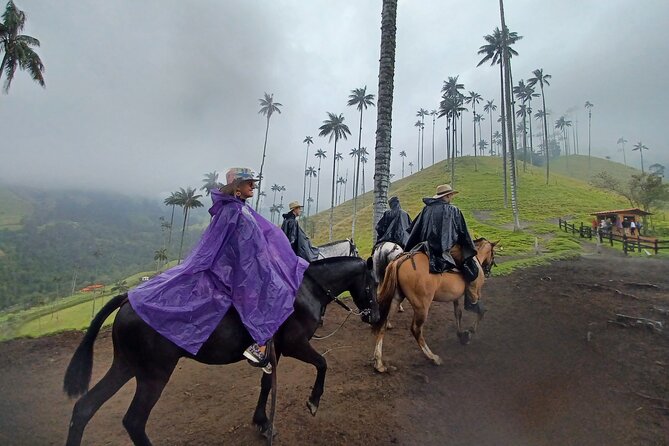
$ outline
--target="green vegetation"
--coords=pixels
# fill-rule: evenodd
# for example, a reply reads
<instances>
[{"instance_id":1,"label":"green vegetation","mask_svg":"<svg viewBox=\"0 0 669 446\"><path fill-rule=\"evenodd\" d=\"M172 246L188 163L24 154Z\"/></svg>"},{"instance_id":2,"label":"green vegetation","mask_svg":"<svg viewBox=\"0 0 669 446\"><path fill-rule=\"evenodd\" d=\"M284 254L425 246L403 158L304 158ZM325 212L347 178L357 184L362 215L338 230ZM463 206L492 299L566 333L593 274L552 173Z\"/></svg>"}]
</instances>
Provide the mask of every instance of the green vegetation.
<instances>
[{"instance_id":1,"label":"green vegetation","mask_svg":"<svg viewBox=\"0 0 669 446\"><path fill-rule=\"evenodd\" d=\"M6 188L0 187L0 230L16 230L21 229L21 220L32 212L32 207L29 201L23 199L14 192Z\"/></svg>"}]
</instances>

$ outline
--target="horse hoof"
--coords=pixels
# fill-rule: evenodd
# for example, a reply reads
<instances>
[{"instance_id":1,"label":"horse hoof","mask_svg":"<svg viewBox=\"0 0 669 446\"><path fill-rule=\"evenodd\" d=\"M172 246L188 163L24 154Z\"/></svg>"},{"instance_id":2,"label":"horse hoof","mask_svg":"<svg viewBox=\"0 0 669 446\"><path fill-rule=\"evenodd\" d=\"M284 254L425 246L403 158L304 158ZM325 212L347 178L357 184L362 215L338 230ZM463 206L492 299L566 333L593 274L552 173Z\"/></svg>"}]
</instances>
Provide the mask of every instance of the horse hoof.
<instances>
[{"instance_id":1,"label":"horse hoof","mask_svg":"<svg viewBox=\"0 0 669 446\"><path fill-rule=\"evenodd\" d=\"M442 365L443 362L441 358L440 357L435 355L434 360L433 358L433 363L436 365Z\"/></svg>"},{"instance_id":2,"label":"horse hoof","mask_svg":"<svg viewBox=\"0 0 669 446\"><path fill-rule=\"evenodd\" d=\"M263 425L259 425L257 426L260 433L263 437L269 439L270 435L270 430L272 433L272 438L274 438L278 433L279 432L275 429L276 428L272 429L268 422L267 424Z\"/></svg>"},{"instance_id":3,"label":"horse hoof","mask_svg":"<svg viewBox=\"0 0 669 446\"><path fill-rule=\"evenodd\" d=\"M392 323L388 322L386 326L386 329L389 330L393 329L394 327Z\"/></svg>"},{"instance_id":4,"label":"horse hoof","mask_svg":"<svg viewBox=\"0 0 669 446\"><path fill-rule=\"evenodd\" d=\"M458 335L459 340L462 345L467 345L471 342L472 335L470 331L466 331L464 332L459 332Z\"/></svg>"},{"instance_id":5,"label":"horse hoof","mask_svg":"<svg viewBox=\"0 0 669 446\"><path fill-rule=\"evenodd\" d=\"M399 304L398 312L403 312L405 311L402 304Z\"/></svg>"},{"instance_id":6,"label":"horse hoof","mask_svg":"<svg viewBox=\"0 0 669 446\"><path fill-rule=\"evenodd\" d=\"M316 415L318 408L318 404L315 404L308 400L306 404L312 416L316 416Z\"/></svg>"},{"instance_id":7,"label":"horse hoof","mask_svg":"<svg viewBox=\"0 0 669 446\"><path fill-rule=\"evenodd\" d=\"M381 373L385 373L389 370L383 365L379 366L375 365L374 368L376 372Z\"/></svg>"}]
</instances>

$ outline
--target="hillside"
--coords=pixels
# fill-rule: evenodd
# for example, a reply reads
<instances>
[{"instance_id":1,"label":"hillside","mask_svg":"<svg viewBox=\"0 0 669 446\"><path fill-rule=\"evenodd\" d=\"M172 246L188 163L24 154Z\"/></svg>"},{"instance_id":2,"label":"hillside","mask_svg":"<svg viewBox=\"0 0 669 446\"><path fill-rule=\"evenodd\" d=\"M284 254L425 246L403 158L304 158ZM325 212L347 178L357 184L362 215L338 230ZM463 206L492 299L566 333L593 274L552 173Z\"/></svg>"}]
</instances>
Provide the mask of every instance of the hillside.
<instances>
[{"instance_id":1,"label":"hillside","mask_svg":"<svg viewBox=\"0 0 669 446\"><path fill-rule=\"evenodd\" d=\"M512 224L511 197L509 192L508 207L504 207L504 197L502 185L502 162L500 158L485 157L477 159L478 170L474 171L474 157L466 157L456 160L455 188L460 191L453 202L464 212L470 229L475 235L502 241L503 250L500 256L513 257L527 256L535 252L535 237L541 250L557 256L579 248L578 243L572 238L558 232L557 222L559 218L587 222L592 218L589 214L595 211L629 206L629 202L617 194L593 188L584 179L587 175L587 157L572 156L570 160L570 176L555 173L567 168L562 166L562 161L555 162L549 186L545 184L545 169L528 165L525 173L519 165L518 186L518 206L523 231L514 233ZM423 208L422 197L433 196L436 185L451 182L446 162L442 161L424 170L393 182L389 194L398 196L404 209L413 217ZM362 255L368 255L372 246L372 191L359 198L355 241ZM334 240L351 237L352 201L350 200L335 208ZM329 214L326 210L311 219L310 233L317 244L327 242ZM637 171L613 162L593 158L593 172L605 170L616 176L630 175ZM658 225L667 225L662 218L657 218Z\"/></svg>"},{"instance_id":2,"label":"hillside","mask_svg":"<svg viewBox=\"0 0 669 446\"><path fill-rule=\"evenodd\" d=\"M106 192L20 189L0 187L0 207L3 224L0 228L0 309L12 306L20 307L37 303L43 303L70 293L74 290L96 282L108 284L141 270L155 269L154 252L166 245L167 233L161 231L161 217L170 219L170 209L158 202ZM181 213L177 208L170 258L177 256L181 217ZM185 241L185 252L197 239L202 229L200 225L187 234ZM201 212L190 221L197 223L204 219Z\"/></svg>"}]
</instances>

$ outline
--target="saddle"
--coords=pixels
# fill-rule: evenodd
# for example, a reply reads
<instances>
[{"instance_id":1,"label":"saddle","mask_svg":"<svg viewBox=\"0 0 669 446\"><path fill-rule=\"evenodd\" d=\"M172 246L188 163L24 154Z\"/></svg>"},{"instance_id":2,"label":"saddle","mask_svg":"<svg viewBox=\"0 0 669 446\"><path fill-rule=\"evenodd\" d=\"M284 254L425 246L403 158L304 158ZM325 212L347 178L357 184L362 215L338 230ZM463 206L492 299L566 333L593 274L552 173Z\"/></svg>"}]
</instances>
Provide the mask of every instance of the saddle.
<instances>
[{"instance_id":1,"label":"saddle","mask_svg":"<svg viewBox=\"0 0 669 446\"><path fill-rule=\"evenodd\" d=\"M469 283L475 281L479 274L479 269L478 265L473 257L465 260L462 259L462 251L459 245L455 244L449 251L451 256L456 263L456 265L443 272L461 273L465 281ZM431 257L429 246L426 242L421 242L412 249L409 253L409 255L412 260L412 264L415 270L415 264L413 260L413 256L416 253L421 252L425 254L429 257ZM433 274L438 274L431 271L429 272Z\"/></svg>"}]
</instances>

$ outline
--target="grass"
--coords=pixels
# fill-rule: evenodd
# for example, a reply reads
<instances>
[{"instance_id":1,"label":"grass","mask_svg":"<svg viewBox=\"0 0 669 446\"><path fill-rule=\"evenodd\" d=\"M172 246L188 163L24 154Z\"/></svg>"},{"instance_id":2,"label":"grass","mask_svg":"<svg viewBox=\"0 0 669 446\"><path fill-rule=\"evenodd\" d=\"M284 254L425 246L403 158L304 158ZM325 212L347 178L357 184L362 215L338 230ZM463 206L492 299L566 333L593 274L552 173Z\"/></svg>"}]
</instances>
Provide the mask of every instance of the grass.
<instances>
[{"instance_id":1,"label":"grass","mask_svg":"<svg viewBox=\"0 0 669 446\"><path fill-rule=\"evenodd\" d=\"M0 230L17 230L21 228L22 219L33 211L32 205L24 199L21 198L6 188L0 187Z\"/></svg>"},{"instance_id":2,"label":"grass","mask_svg":"<svg viewBox=\"0 0 669 446\"><path fill-rule=\"evenodd\" d=\"M590 213L601 210L630 207L627 200L616 194L594 188L582 179L587 177L587 157L571 155L569 176L560 173L566 173L566 162L559 160L553 161L550 185L546 185L544 168L528 166L525 172L519 164L518 187L518 205L522 231L513 231L510 193L505 207L502 185L502 164L499 158L485 157L476 159L477 169L472 157L459 158L456 163L455 188L460 191L454 202L464 213L470 230L474 236L500 241L500 248L496 256L498 266L492 270L494 275L504 275L520 269L579 256L582 250L582 240L560 231L557 223L559 218L578 223L591 221ZM0 340L21 336L33 337L70 329L84 329L90 322L93 302L90 293L78 293L47 305L32 308L16 313L0 313ZM433 195L437 185L451 182L450 172L443 161L410 176L396 180L391 184L389 196L398 196L404 209L413 217L423 208L422 199ZM369 255L372 247L373 192L368 192L358 198L355 242L362 257ZM350 237L353 204L351 199L334 208L334 240ZM329 209L302 223L310 233L314 228L313 241L318 245L328 241ZM638 171L609 161L593 158L591 173L606 170L616 177L625 178ZM653 222L660 230L669 232L665 211L654 214ZM154 272L141 272L124 279L131 288L140 283L140 277ZM113 295L110 291L96 297L96 310ZM326 203L328 194L324 191L321 201Z\"/></svg>"}]
</instances>

